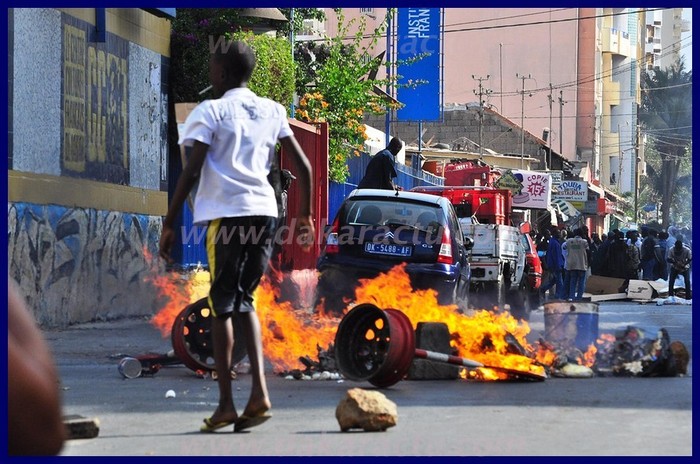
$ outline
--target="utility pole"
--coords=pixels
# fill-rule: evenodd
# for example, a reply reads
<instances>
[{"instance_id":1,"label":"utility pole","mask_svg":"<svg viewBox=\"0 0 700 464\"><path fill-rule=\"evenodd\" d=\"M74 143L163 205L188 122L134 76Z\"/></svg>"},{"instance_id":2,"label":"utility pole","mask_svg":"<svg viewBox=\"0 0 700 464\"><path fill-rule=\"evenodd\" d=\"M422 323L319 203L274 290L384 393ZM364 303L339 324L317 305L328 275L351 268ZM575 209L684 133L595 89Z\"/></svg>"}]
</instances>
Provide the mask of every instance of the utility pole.
<instances>
[{"instance_id":1,"label":"utility pole","mask_svg":"<svg viewBox=\"0 0 700 464\"><path fill-rule=\"evenodd\" d=\"M483 127L484 105L484 96L493 92L489 89L483 89L482 81L489 79L490 75L487 75L486 78L476 78L473 74L472 77L474 80L478 80L479 84L479 88L478 93L474 89L474 94L479 96L479 159L482 160L483 158Z\"/></svg>"},{"instance_id":2,"label":"utility pole","mask_svg":"<svg viewBox=\"0 0 700 464\"><path fill-rule=\"evenodd\" d=\"M634 149L635 155L635 173L634 196L634 214L635 222L638 222L638 200L639 178L639 168L640 158L639 154L640 146L640 126L641 125L637 124L635 134L635 145Z\"/></svg>"},{"instance_id":3,"label":"utility pole","mask_svg":"<svg viewBox=\"0 0 700 464\"><path fill-rule=\"evenodd\" d=\"M620 124L617 125L618 131L618 149L619 153L618 162L618 175L617 182L618 192L622 193L621 189L622 169L623 154L622 147L622 143L620 129Z\"/></svg>"},{"instance_id":4,"label":"utility pole","mask_svg":"<svg viewBox=\"0 0 700 464\"><path fill-rule=\"evenodd\" d=\"M516 78L522 79L522 90L520 91L521 95L521 169L525 168L524 167L524 107L525 85L525 79L531 79L531 75L529 73L527 76L516 74Z\"/></svg>"},{"instance_id":5,"label":"utility pole","mask_svg":"<svg viewBox=\"0 0 700 464\"><path fill-rule=\"evenodd\" d=\"M563 100L563 90L560 90L560 95L558 99L560 108L560 129L559 134L560 150L559 154L563 156L563 105L568 102Z\"/></svg>"},{"instance_id":6,"label":"utility pole","mask_svg":"<svg viewBox=\"0 0 700 464\"><path fill-rule=\"evenodd\" d=\"M500 103L499 112L503 112L503 75L503 43L499 43L499 65L500 87Z\"/></svg>"},{"instance_id":7,"label":"utility pole","mask_svg":"<svg viewBox=\"0 0 700 464\"><path fill-rule=\"evenodd\" d=\"M547 139L548 149L547 154L545 157L545 167L548 171L551 167L551 159L552 161L551 152L552 126L553 104L553 93L552 95L553 87L550 82L549 87L550 91L548 96L549 106L549 133Z\"/></svg>"}]
</instances>

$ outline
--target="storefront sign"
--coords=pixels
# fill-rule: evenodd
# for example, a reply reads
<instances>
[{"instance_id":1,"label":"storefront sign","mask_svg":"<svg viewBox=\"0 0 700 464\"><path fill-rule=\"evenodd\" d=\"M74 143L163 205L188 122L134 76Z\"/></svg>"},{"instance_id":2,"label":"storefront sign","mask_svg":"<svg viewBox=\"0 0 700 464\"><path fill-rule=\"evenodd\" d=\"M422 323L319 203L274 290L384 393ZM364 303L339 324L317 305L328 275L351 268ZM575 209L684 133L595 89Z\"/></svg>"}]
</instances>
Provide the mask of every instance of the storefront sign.
<instances>
[{"instance_id":1,"label":"storefront sign","mask_svg":"<svg viewBox=\"0 0 700 464\"><path fill-rule=\"evenodd\" d=\"M513 196L513 208L547 209L551 202L551 175L536 171L516 170L512 173L518 181L522 184L521 190Z\"/></svg>"},{"instance_id":2,"label":"storefront sign","mask_svg":"<svg viewBox=\"0 0 700 464\"><path fill-rule=\"evenodd\" d=\"M546 171L546 173L550 175L551 179L551 184L553 189L556 190L563 180L563 172L561 171Z\"/></svg>"},{"instance_id":3,"label":"storefront sign","mask_svg":"<svg viewBox=\"0 0 700 464\"><path fill-rule=\"evenodd\" d=\"M571 202L586 202L588 199L588 185L586 181L575 181L567 180L562 182L558 187L558 191L554 196L554 198L564 200Z\"/></svg>"}]
</instances>

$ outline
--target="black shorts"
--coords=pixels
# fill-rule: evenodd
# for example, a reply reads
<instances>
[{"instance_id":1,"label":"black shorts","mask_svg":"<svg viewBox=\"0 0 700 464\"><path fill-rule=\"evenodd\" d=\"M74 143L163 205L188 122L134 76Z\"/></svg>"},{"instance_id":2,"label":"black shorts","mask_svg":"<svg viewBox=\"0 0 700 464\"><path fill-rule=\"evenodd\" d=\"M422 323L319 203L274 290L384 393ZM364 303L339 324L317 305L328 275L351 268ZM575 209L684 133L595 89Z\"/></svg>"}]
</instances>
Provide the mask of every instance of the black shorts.
<instances>
[{"instance_id":1,"label":"black shorts","mask_svg":"<svg viewBox=\"0 0 700 464\"><path fill-rule=\"evenodd\" d=\"M268 265L274 243L277 219L266 216L249 216L243 217L223 218L211 221L208 226L206 240L207 253L211 278L211 284L208 301L214 317L229 317L234 312L254 312L253 295Z\"/></svg>"}]
</instances>

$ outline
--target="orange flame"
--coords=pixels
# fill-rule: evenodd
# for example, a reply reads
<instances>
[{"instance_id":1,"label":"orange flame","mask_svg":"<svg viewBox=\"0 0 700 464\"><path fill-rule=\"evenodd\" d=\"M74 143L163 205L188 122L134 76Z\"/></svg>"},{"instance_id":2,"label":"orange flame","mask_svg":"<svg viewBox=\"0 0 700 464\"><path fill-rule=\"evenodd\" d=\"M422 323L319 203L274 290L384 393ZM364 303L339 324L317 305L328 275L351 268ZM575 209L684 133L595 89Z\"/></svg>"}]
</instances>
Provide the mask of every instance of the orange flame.
<instances>
[{"instance_id":1,"label":"orange flame","mask_svg":"<svg viewBox=\"0 0 700 464\"><path fill-rule=\"evenodd\" d=\"M579 359L578 362L581 365L588 367L593 367L595 363L596 359L596 354L598 351L597 347L592 343L588 348L588 349L583 355L583 359Z\"/></svg>"},{"instance_id":2,"label":"orange flame","mask_svg":"<svg viewBox=\"0 0 700 464\"><path fill-rule=\"evenodd\" d=\"M172 327L178 315L191 303L205 296L208 291L209 273L199 269L191 273L176 273L164 274L160 267L161 263L158 259L154 261L151 253L144 247L144 257L150 268L151 274L145 277L145 281L153 285L162 304L160 310L152 317L150 322L160 331L164 339L171 336Z\"/></svg>"},{"instance_id":3,"label":"orange flame","mask_svg":"<svg viewBox=\"0 0 700 464\"><path fill-rule=\"evenodd\" d=\"M515 319L507 312L480 310L462 313L456 305L439 306L435 290L413 290L404 265L399 265L373 279L363 279L356 290L355 301L350 303L346 313L354 303L371 303L382 309L398 309L407 316L414 328L419 322L438 321L446 324L451 335L451 343L458 356L478 361L487 366L500 367L544 375L544 366L551 366L557 355L543 343L533 348L526 339L531 329L526 322ZM319 349L326 349L332 345L341 318L328 315L320 304L317 308L297 307L289 301L280 301L280 286L285 278L292 278L273 269L270 275L263 278L254 296L254 304L260 320L265 356L277 372L301 367L299 358L316 354ZM155 275L149 279L166 301L163 307L152 319L152 323L159 328L164 337L169 336L176 317L187 305L206 294L204 279L208 285L208 272L196 274L194 278ZM296 275L296 282L299 293L298 298L310 302L308 286L315 286L314 271ZM508 375L501 371L483 368L462 375L483 380L507 379ZM514 340L524 351L524 355L514 350ZM195 298L198 280L201 295Z\"/></svg>"},{"instance_id":4,"label":"orange flame","mask_svg":"<svg viewBox=\"0 0 700 464\"><path fill-rule=\"evenodd\" d=\"M268 279L264 278L254 295L254 305L262 326L262 335L265 357L273 366L276 371L283 371L299 367L299 357L317 354L318 348L327 349L333 342L340 319L317 313L310 313L304 309L295 309L291 302L278 302L278 292Z\"/></svg>"},{"instance_id":5,"label":"orange flame","mask_svg":"<svg viewBox=\"0 0 700 464\"><path fill-rule=\"evenodd\" d=\"M361 285L356 291L356 302L371 303L382 309L392 308L399 310L405 314L415 328L419 322L430 321L444 322L452 336L451 344L457 350L458 356L475 360L489 366L506 368L532 372L542 376L544 369L532 357L512 353L512 346L506 335L511 335L528 353L534 350L525 337L531 332L527 322L520 322L508 313L483 310L475 311L470 314L462 314L456 305L439 305L436 292L432 290L414 290L410 284L410 279L405 270L405 264L401 264L371 280L361 280ZM503 373L493 371L489 373L481 373L485 377L508 378Z\"/></svg>"}]
</instances>

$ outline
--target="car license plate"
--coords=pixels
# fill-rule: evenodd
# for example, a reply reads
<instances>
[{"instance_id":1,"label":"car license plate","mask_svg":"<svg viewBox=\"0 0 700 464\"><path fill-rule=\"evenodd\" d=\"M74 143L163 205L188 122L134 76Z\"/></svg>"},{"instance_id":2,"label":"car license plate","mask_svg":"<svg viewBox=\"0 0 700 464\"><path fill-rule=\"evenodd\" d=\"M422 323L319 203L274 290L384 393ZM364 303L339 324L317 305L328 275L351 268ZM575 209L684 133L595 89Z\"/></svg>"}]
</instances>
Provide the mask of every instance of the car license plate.
<instances>
[{"instance_id":1,"label":"car license plate","mask_svg":"<svg viewBox=\"0 0 700 464\"><path fill-rule=\"evenodd\" d=\"M365 243L365 252L373 254L380 254L396 256L411 256L412 250L412 246L402 245L385 244L377 243Z\"/></svg>"}]
</instances>

